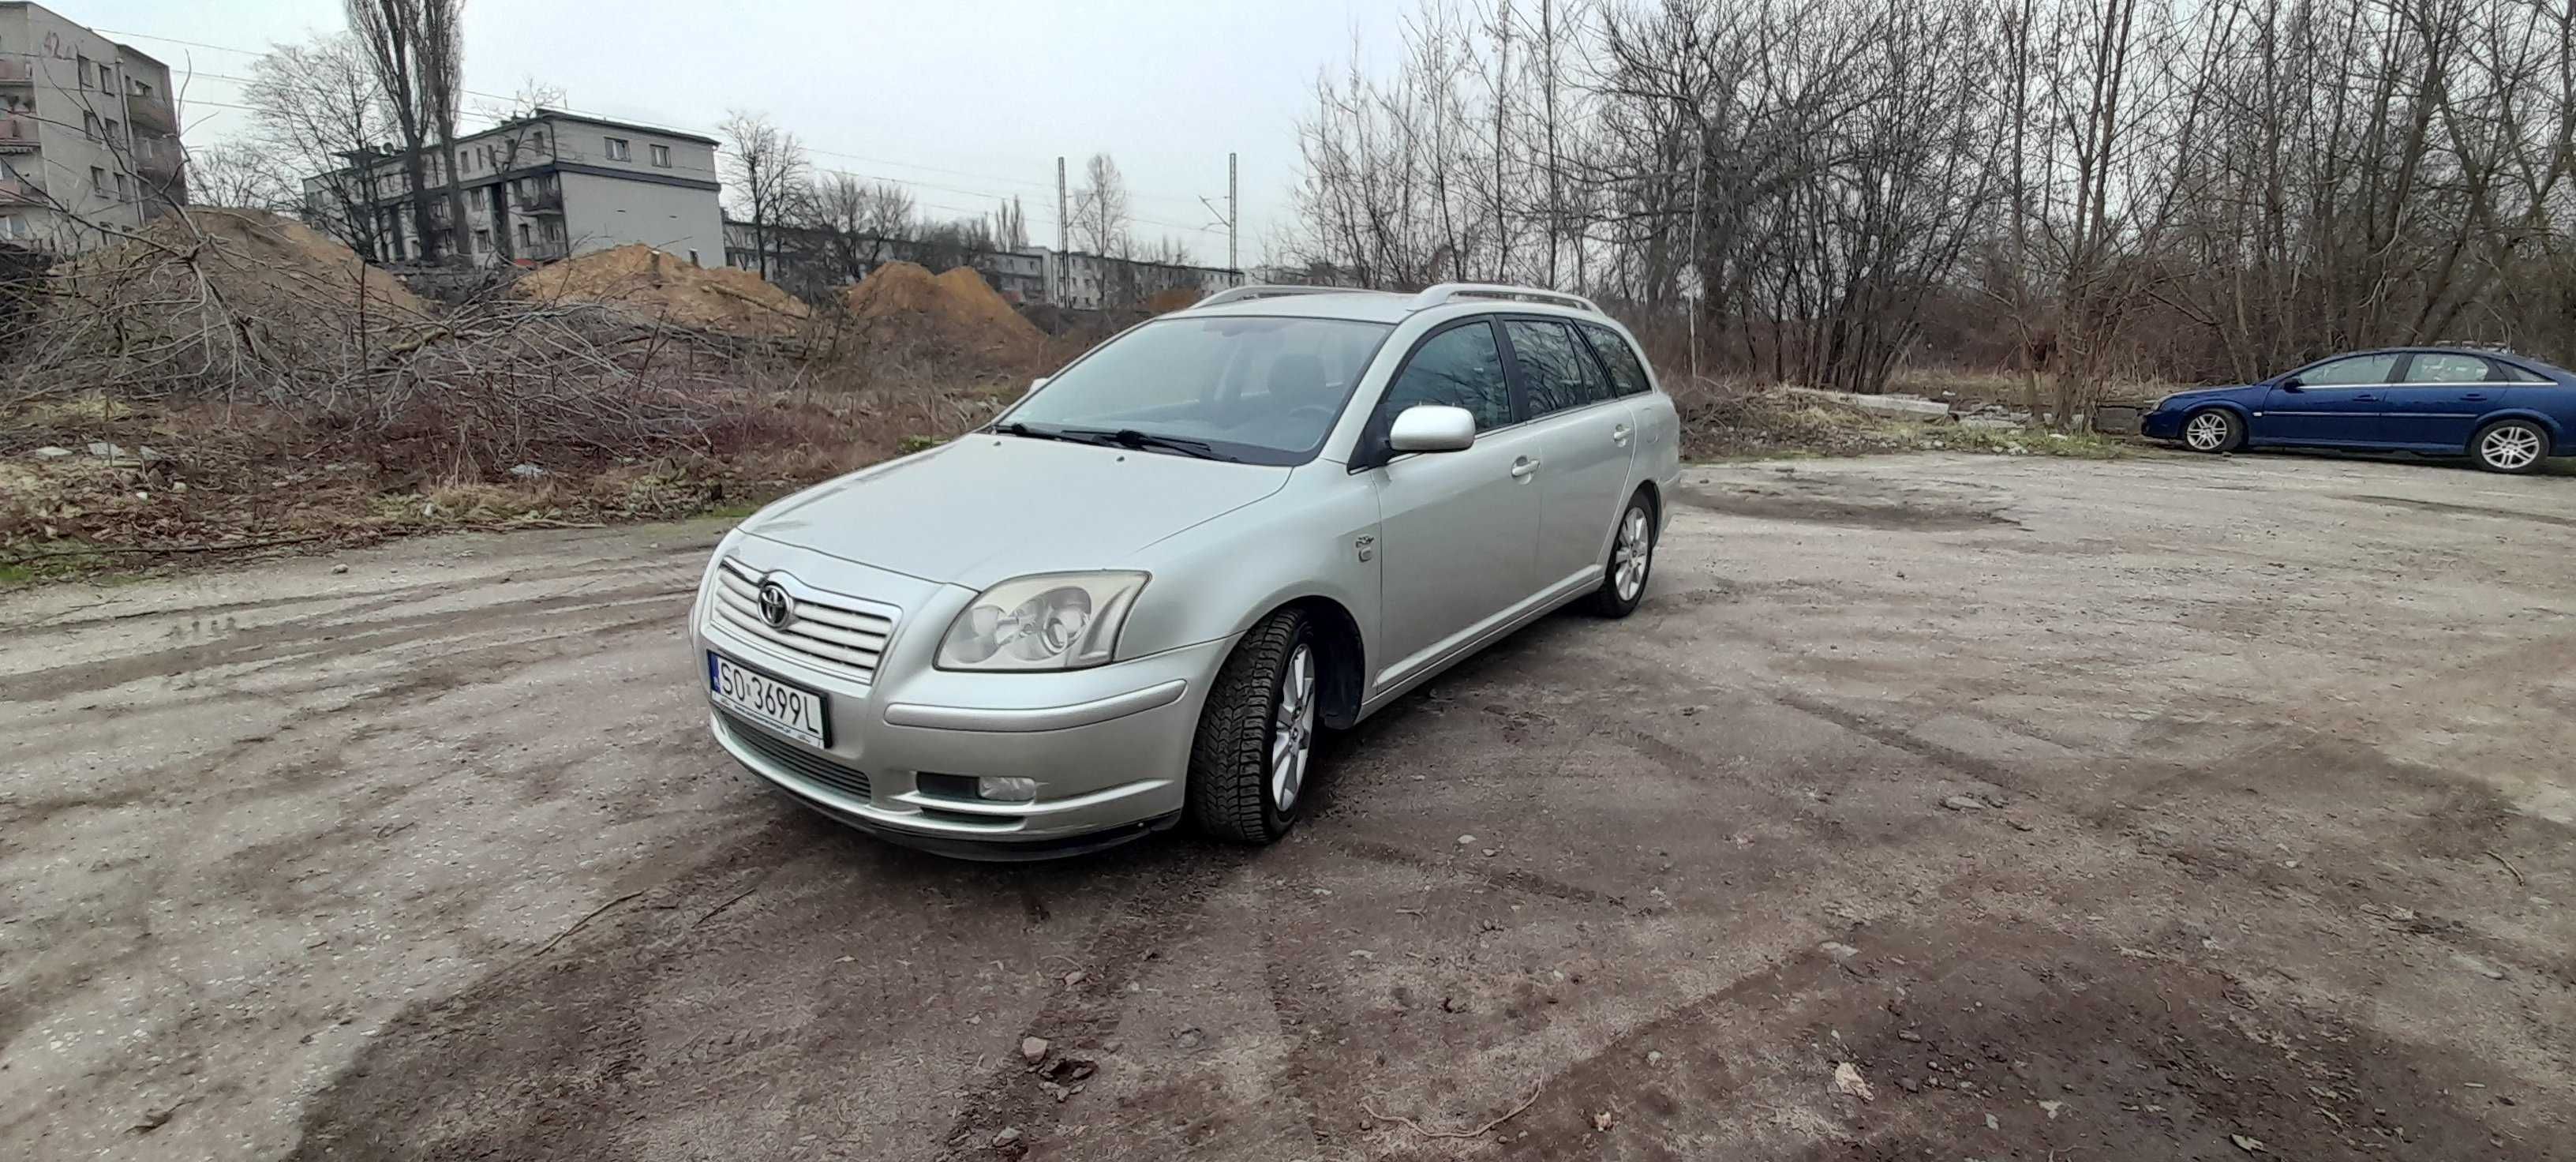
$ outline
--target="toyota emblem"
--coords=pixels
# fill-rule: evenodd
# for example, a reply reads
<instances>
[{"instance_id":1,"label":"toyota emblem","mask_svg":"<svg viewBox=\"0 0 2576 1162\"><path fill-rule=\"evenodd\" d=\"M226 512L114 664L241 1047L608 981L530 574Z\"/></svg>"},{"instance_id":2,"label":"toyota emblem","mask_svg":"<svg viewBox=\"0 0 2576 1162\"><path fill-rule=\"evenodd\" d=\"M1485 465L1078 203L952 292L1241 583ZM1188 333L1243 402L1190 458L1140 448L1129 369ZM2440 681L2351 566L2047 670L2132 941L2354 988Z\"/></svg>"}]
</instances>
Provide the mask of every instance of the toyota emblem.
<instances>
[{"instance_id":1,"label":"toyota emblem","mask_svg":"<svg viewBox=\"0 0 2576 1162\"><path fill-rule=\"evenodd\" d=\"M763 621L773 628L784 628L795 615L795 602L777 581L763 581L758 591L758 608Z\"/></svg>"}]
</instances>

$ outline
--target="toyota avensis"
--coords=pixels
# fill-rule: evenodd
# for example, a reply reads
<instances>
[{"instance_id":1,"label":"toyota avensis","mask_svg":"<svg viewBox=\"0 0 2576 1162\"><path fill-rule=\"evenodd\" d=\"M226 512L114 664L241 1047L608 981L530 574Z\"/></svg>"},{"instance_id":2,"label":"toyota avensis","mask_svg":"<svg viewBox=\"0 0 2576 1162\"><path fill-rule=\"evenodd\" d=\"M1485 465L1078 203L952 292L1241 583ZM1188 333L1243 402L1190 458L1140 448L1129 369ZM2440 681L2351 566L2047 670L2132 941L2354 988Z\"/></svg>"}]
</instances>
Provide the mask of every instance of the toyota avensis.
<instances>
[{"instance_id":1,"label":"toyota avensis","mask_svg":"<svg viewBox=\"0 0 2576 1162\"><path fill-rule=\"evenodd\" d=\"M1307 795L1319 730L1349 727L1476 650L1568 602L1622 617L1642 600L1678 462L1679 422L1630 336L1586 299L1518 288L1444 284L1414 295L1285 287L1242 287L1127 330L1037 385L991 424L946 445L833 480L769 505L722 539L700 585L690 624L717 740L747 769L804 806L889 839L961 856L1031 858L1107 846L1187 819L1220 838L1264 844L1288 831Z\"/></svg>"},{"instance_id":2,"label":"toyota avensis","mask_svg":"<svg viewBox=\"0 0 2576 1162\"><path fill-rule=\"evenodd\" d=\"M2529 358L2490 350L2428 347L2360 352L2331 357L2251 385L2193 390L2166 397L2142 421L2141 433L2151 438L2177 440L2196 452L2219 453L2249 446L2295 446L2397 451L2467 457L2487 470L2511 473L2533 472L2549 456L2576 453L2576 374Z\"/></svg>"}]
</instances>

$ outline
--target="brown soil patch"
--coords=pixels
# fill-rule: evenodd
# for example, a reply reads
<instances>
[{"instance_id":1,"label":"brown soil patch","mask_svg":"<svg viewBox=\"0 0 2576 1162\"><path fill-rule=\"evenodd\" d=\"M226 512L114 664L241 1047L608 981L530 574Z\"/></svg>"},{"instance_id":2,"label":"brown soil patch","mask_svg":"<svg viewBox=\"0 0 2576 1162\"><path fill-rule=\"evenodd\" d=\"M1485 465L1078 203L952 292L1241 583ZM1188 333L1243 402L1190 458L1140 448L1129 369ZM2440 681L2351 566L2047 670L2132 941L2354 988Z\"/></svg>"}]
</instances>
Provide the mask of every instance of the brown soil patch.
<instances>
[{"instance_id":1,"label":"brown soil patch","mask_svg":"<svg viewBox=\"0 0 2576 1162\"><path fill-rule=\"evenodd\" d=\"M750 272L727 267L701 267L641 243L570 258L535 271L516 284L513 292L523 297L620 306L673 324L740 335L773 337L794 334L811 314L805 303Z\"/></svg>"},{"instance_id":2,"label":"brown soil patch","mask_svg":"<svg viewBox=\"0 0 2576 1162\"><path fill-rule=\"evenodd\" d=\"M977 271L962 267L934 276L925 268L909 262L889 262L844 293L849 313L864 322L887 324L919 334L943 346L999 363L1025 363L1035 358L1045 345L1045 336L987 284Z\"/></svg>"},{"instance_id":3,"label":"brown soil patch","mask_svg":"<svg viewBox=\"0 0 2576 1162\"><path fill-rule=\"evenodd\" d=\"M295 327L303 316L316 309L381 316L384 323L408 323L428 317L431 308L393 277L364 263L354 251L318 231L283 215L248 209L194 209L149 223L133 240L64 263L54 270L59 311L101 312L118 309L148 318L150 305L167 302L194 303L208 290L255 324L284 329Z\"/></svg>"}]
</instances>

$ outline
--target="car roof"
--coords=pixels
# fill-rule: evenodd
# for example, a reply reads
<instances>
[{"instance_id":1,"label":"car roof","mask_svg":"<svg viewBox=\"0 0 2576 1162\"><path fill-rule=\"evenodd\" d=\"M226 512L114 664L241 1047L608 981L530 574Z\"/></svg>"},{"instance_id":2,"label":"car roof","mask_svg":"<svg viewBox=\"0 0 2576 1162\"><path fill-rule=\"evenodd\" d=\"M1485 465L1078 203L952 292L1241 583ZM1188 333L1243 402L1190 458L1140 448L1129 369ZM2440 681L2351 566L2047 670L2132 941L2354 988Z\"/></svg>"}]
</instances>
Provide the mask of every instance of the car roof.
<instances>
[{"instance_id":1,"label":"car roof","mask_svg":"<svg viewBox=\"0 0 2576 1162\"><path fill-rule=\"evenodd\" d=\"M2356 350L2325 357L2331 359L2355 356L2409 354L2454 354L2501 359L2531 368L2545 370L2561 374L2571 374L2564 369L2541 359L2500 347L2482 347L2451 344L2394 346Z\"/></svg>"},{"instance_id":2,"label":"car roof","mask_svg":"<svg viewBox=\"0 0 2576 1162\"><path fill-rule=\"evenodd\" d=\"M1388 292L1356 290L1344 293L1304 294L1250 299L1207 307L1193 307L1174 313L1208 317L1233 316L1301 317L1389 323L1399 323L1413 315L1412 296Z\"/></svg>"},{"instance_id":3,"label":"car roof","mask_svg":"<svg viewBox=\"0 0 2576 1162\"><path fill-rule=\"evenodd\" d=\"M1500 298L1464 297L1424 307L1417 295L1389 291L1352 290L1262 297L1208 306L1194 306L1172 314L1189 317L1297 317L1398 324L1419 315L1439 319L1494 313L1545 314L1618 327L1616 321L1604 314L1549 303Z\"/></svg>"}]
</instances>

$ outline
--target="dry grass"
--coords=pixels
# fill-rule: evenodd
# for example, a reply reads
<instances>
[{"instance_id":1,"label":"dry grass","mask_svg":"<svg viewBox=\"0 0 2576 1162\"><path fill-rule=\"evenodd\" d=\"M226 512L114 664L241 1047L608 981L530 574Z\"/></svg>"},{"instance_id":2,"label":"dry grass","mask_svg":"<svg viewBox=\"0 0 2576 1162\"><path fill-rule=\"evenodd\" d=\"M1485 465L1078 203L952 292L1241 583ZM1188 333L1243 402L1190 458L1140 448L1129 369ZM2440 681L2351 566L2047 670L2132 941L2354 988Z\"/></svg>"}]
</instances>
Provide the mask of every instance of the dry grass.
<instances>
[{"instance_id":1,"label":"dry grass","mask_svg":"<svg viewBox=\"0 0 2576 1162\"><path fill-rule=\"evenodd\" d=\"M2087 433L2069 434L2023 429L1985 429L1948 422L1928 423L1884 417L1820 403L1746 381L1670 375L1663 379L1682 416L1685 458L1695 460L1861 455L1914 451L1956 451L1996 454L2110 458L2128 453L2131 444Z\"/></svg>"}]
</instances>

